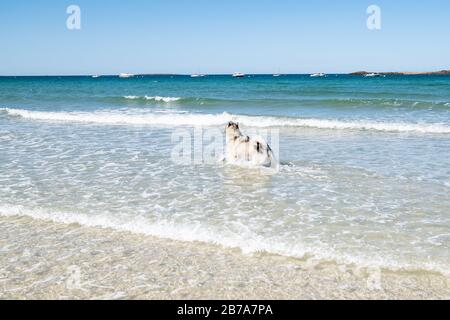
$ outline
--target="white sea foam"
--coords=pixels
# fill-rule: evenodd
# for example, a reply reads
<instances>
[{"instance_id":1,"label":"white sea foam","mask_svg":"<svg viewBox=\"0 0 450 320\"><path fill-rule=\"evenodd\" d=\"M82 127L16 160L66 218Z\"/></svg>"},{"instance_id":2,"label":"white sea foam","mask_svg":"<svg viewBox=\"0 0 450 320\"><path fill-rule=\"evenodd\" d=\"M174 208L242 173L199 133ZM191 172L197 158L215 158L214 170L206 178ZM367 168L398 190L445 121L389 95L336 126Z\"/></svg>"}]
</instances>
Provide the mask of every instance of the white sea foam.
<instances>
[{"instance_id":1,"label":"white sea foam","mask_svg":"<svg viewBox=\"0 0 450 320\"><path fill-rule=\"evenodd\" d=\"M445 124L437 123L380 122L361 120L344 121L340 120L324 119L311 119L263 116L255 116L235 115L227 113L215 114L201 114L191 113L187 114L173 113L169 114L153 113L133 113L117 111L75 112L51 112L33 111L21 109L4 108L0 108L0 111L6 112L9 116L16 116L28 119L46 121L77 122L116 125L139 125L194 126L222 126L231 120L236 121L246 126L263 128L268 127L290 127L326 129L335 130L363 130L393 132L428 133L441 134L450 134L450 126Z\"/></svg>"},{"instance_id":2,"label":"white sea foam","mask_svg":"<svg viewBox=\"0 0 450 320\"><path fill-rule=\"evenodd\" d=\"M165 103L177 101L181 99L182 98L176 97L172 97L154 96L141 96L127 95L129 96L124 96L125 99L134 100L152 100L158 102L167 102Z\"/></svg>"},{"instance_id":3,"label":"white sea foam","mask_svg":"<svg viewBox=\"0 0 450 320\"><path fill-rule=\"evenodd\" d=\"M152 223L140 216L126 219L105 214L94 215L72 212L55 212L38 209L31 209L18 205L0 205L0 216L8 217L19 216L26 216L35 219L67 224L79 224L83 226L109 228L118 231L123 231L181 241L193 242L198 241L220 245L224 247L241 249L244 254L249 254L257 252L265 252L287 256L303 258L307 256L314 256L313 260L334 261L341 264L355 264L361 267L373 268L375 267L396 270L423 270L441 273L445 275L450 275L448 268L434 263L424 263L414 264L395 261L392 257L371 257L371 258L338 254L329 248L317 246L310 248L304 247L301 243L291 244L286 244L267 239L253 233L246 228L241 229L246 231L238 235L221 235L217 232L197 224L187 225L178 225L171 222L163 221Z\"/></svg>"}]
</instances>

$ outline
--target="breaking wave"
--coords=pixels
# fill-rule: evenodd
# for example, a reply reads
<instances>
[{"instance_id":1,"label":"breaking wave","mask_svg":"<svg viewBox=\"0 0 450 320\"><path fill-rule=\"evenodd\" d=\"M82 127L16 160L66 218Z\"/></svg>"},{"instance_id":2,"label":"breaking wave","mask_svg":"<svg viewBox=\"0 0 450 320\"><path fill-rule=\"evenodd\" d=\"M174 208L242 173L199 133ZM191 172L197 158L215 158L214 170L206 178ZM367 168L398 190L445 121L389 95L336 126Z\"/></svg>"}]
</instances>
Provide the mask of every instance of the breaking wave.
<instances>
[{"instance_id":1,"label":"breaking wave","mask_svg":"<svg viewBox=\"0 0 450 320\"><path fill-rule=\"evenodd\" d=\"M450 134L450 126L445 124L437 123L386 122L362 120L351 120L347 121L332 119L299 118L268 116L252 116L231 114L227 113L211 114L189 113L182 114L173 112L169 113L161 113L157 112L147 113L135 113L119 111L72 112L49 112L7 108L0 108L0 111L10 116L14 116L32 120L64 122L72 122L113 125L152 125L175 126L222 126L231 120L239 122L245 126L262 128L269 127L314 128L318 129L341 130L361 130L391 132L422 133L435 134Z\"/></svg>"},{"instance_id":2,"label":"breaking wave","mask_svg":"<svg viewBox=\"0 0 450 320\"><path fill-rule=\"evenodd\" d=\"M175 102L182 105L213 106L241 105L244 106L274 106L293 107L304 106L341 108L342 107L362 107L389 108L393 107L397 108L430 109L437 109L442 108L447 109L450 103L445 101L410 100L404 99L368 98L323 98L319 99L299 97L287 97L281 98L273 97L261 99L262 98L255 98L251 99L247 98L236 98L232 99L228 98L194 97L147 96L131 95L101 98L113 102L119 103L124 99L128 101L132 100L136 102L148 103L153 102L162 102L166 103Z\"/></svg>"},{"instance_id":3,"label":"breaking wave","mask_svg":"<svg viewBox=\"0 0 450 320\"><path fill-rule=\"evenodd\" d=\"M128 96L124 96L123 98L131 100L150 100L158 102L172 102L180 100L182 98L176 97L172 97L154 96L136 96L130 95Z\"/></svg>"},{"instance_id":4,"label":"breaking wave","mask_svg":"<svg viewBox=\"0 0 450 320\"><path fill-rule=\"evenodd\" d=\"M32 209L19 205L10 205L0 204L0 217L17 217L26 216L34 219L66 224L77 224L88 227L107 228L117 231L122 231L168 239L189 242L197 242L210 243L228 248L238 248L245 254L264 252L285 256L301 258L311 256L318 261L334 261L340 264L355 264L362 267L373 268L385 268L396 271L403 270L423 270L440 273L449 276L448 266L432 263L409 263L396 261L390 257L370 257L349 255L335 252L332 248L317 246L313 248L299 243L294 245L263 238L252 233L246 233L239 235L222 235L208 228L193 224L178 224L168 221L150 222L142 217L125 218L116 217L106 214L92 215L74 212L58 212L50 210Z\"/></svg>"}]
</instances>

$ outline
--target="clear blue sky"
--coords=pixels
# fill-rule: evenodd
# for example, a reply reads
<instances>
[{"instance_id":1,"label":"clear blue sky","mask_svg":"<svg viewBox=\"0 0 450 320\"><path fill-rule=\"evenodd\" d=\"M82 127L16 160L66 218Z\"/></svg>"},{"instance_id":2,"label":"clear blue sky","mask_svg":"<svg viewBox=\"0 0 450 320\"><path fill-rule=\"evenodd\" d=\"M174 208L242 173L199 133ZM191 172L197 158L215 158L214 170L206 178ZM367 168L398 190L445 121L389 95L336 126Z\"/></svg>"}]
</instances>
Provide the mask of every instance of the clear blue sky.
<instances>
[{"instance_id":1,"label":"clear blue sky","mask_svg":"<svg viewBox=\"0 0 450 320\"><path fill-rule=\"evenodd\" d=\"M411 1L401 0L347 0L343 1L329 0L300 1L296 0L123 0L58 0L0 0L0 75L70 74L116 74L121 72L140 73L227 73L238 71L249 73L275 73L280 69L283 73L344 72L360 70L426 71L450 68L450 0ZM366 8L372 4L380 5L382 16L382 28L379 32L366 29ZM69 31L66 27L66 8L72 4L80 5L82 26L80 31Z\"/></svg>"}]
</instances>

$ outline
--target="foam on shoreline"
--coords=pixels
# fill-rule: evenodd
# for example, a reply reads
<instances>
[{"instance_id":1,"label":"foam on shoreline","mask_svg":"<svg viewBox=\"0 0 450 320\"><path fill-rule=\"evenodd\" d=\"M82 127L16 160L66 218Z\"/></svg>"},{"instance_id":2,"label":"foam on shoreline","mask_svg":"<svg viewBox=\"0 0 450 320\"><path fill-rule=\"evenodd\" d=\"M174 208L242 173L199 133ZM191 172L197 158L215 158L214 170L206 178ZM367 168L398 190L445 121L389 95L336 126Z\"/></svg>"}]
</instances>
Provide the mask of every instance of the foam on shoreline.
<instances>
[{"instance_id":1,"label":"foam on shoreline","mask_svg":"<svg viewBox=\"0 0 450 320\"><path fill-rule=\"evenodd\" d=\"M430 134L450 134L450 126L439 123L420 123L398 122L379 122L358 120L348 121L329 119L311 119L265 116L253 116L230 114L225 112L220 114L207 114L191 113L187 114L171 113L164 114L158 113L144 113L136 114L113 111L81 112L49 112L7 108L0 108L0 112L3 112L10 116L14 116L32 120L78 123L105 124L106 125L144 125L187 126L222 126L231 120L237 121L245 126L262 128L279 127L304 128L310 128L334 130L362 130L386 132L396 132Z\"/></svg>"},{"instance_id":2,"label":"foam on shoreline","mask_svg":"<svg viewBox=\"0 0 450 320\"><path fill-rule=\"evenodd\" d=\"M126 221L122 219L107 215L98 215L92 216L85 214L73 212L53 212L37 209L31 210L22 206L10 206L0 205L0 217L29 217L34 219L66 224L78 224L82 226L100 228L107 228L112 230L156 237L166 239L188 242L199 242L219 245L225 248L239 249L242 253L247 254L262 252L296 258L314 257L315 261L332 261L339 264L354 264L360 267L381 268L397 271L413 271L436 272L450 277L450 271L444 266L432 263L420 264L414 264L400 263L388 257L374 257L369 260L356 256L339 254L325 247L308 248L300 244L286 245L275 243L269 239L264 239L256 235L248 234L237 238L233 236L218 236L214 230L209 230L197 225L181 225L162 221L153 223L149 223L146 219L137 217Z\"/></svg>"},{"instance_id":3,"label":"foam on shoreline","mask_svg":"<svg viewBox=\"0 0 450 320\"><path fill-rule=\"evenodd\" d=\"M72 224L68 225L16 216L4 217L0 218L0 243L4 243L0 257L0 279L2 286L0 298L7 299L446 299L450 298L449 279L437 274L410 272L393 272L318 262L310 259L298 259L261 253L243 255L237 251L206 244L174 241L135 234ZM14 272L11 272L11 261L14 261Z\"/></svg>"}]
</instances>

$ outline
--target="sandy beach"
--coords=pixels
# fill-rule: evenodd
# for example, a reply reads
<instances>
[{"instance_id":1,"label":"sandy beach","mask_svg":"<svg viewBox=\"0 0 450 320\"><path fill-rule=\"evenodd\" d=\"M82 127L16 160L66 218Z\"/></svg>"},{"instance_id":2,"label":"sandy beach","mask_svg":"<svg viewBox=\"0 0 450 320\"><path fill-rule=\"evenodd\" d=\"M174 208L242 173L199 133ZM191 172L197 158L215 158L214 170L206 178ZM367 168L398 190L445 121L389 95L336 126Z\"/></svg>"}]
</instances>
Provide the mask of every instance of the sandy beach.
<instances>
[{"instance_id":1,"label":"sandy beach","mask_svg":"<svg viewBox=\"0 0 450 320\"><path fill-rule=\"evenodd\" d=\"M247 255L236 249L229 249L197 242L180 242L125 232L119 232L109 229L86 227L75 224L68 225L22 217L0 217L0 299L337 299L450 299L449 279L436 273L371 270L310 259L298 259L262 253Z\"/></svg>"}]
</instances>

